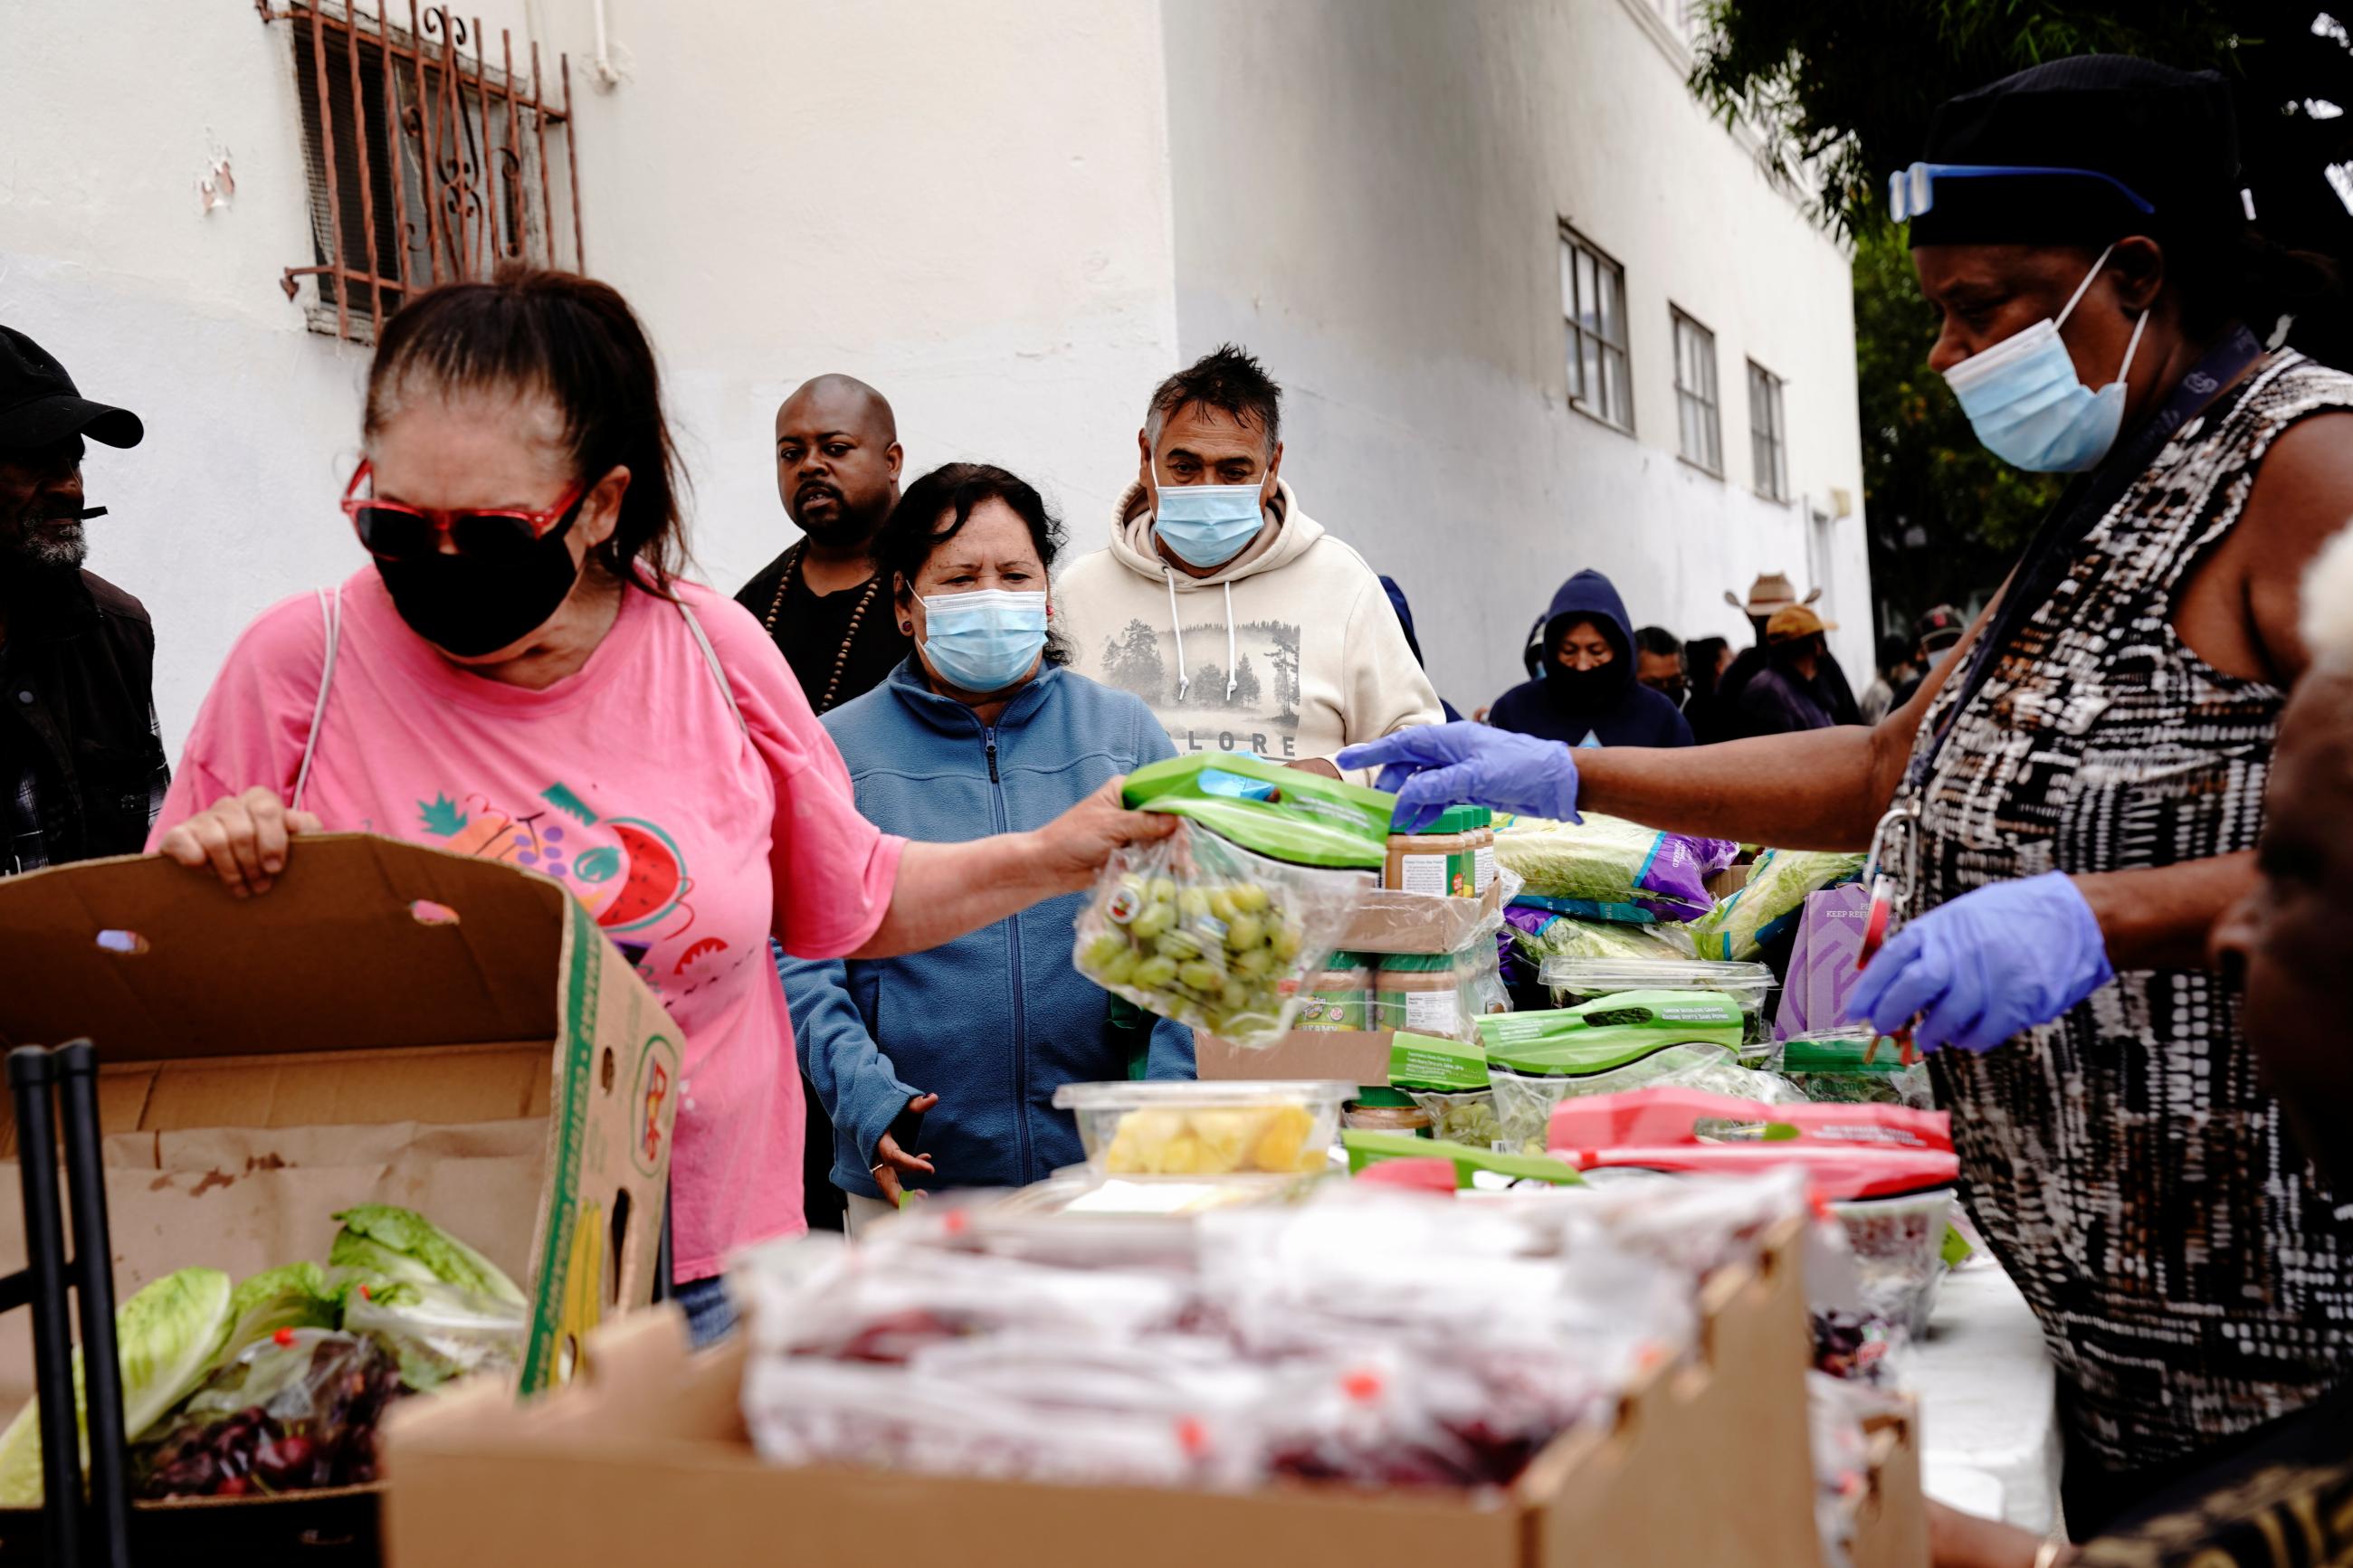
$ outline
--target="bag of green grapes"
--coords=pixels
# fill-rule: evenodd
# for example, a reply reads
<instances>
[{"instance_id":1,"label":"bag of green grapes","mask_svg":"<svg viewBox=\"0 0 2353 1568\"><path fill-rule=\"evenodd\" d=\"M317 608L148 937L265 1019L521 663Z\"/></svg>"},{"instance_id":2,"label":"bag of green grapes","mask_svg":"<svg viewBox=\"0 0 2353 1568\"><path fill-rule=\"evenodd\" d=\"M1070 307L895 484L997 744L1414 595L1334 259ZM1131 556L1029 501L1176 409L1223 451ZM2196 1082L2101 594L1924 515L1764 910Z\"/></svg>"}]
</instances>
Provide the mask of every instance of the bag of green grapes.
<instances>
[{"instance_id":1,"label":"bag of green grapes","mask_svg":"<svg viewBox=\"0 0 2353 1568\"><path fill-rule=\"evenodd\" d=\"M1079 973L1138 1006L1246 1047L1271 1045L1291 1026L1303 982L1324 969L1363 893L1375 886L1384 859L1394 796L1242 755L1215 754L1170 759L1138 770L1127 779L1123 798L1131 809L1166 812L1187 819L1179 833L1159 843L1124 849L1106 866L1077 922L1073 961Z\"/></svg>"}]
</instances>

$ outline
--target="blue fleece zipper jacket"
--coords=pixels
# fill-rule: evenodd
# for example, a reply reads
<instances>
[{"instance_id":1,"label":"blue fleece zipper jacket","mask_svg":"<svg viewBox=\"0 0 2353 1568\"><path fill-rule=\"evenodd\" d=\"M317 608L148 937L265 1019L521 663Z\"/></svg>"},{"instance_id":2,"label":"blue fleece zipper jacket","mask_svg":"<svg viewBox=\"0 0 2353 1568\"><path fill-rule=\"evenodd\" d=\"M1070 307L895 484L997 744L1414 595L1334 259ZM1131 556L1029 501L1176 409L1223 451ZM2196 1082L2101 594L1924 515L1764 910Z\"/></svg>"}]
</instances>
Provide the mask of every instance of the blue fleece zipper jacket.
<instances>
[{"instance_id":1,"label":"blue fleece zipper jacket","mask_svg":"<svg viewBox=\"0 0 2353 1568\"><path fill-rule=\"evenodd\" d=\"M1084 1155L1071 1117L1050 1104L1061 1083L1125 1079L1128 1060L1107 1029L1112 997L1072 968L1073 926L1085 895L1062 896L927 952L882 960L781 963L801 1061L836 1127L833 1182L846 1192L879 1198L871 1173L878 1142L918 1093L940 1095L911 1152L932 1154L939 1174L909 1186L1013 1186L1036 1181ZM1165 731L1143 700L1049 666L1011 700L992 730L965 705L933 693L912 658L880 686L822 718L849 766L860 811L886 833L940 842L1040 827L1115 775L1175 753ZM1193 1040L1185 1026L1154 1019L1146 1070L1153 1079L1194 1076Z\"/></svg>"}]
</instances>

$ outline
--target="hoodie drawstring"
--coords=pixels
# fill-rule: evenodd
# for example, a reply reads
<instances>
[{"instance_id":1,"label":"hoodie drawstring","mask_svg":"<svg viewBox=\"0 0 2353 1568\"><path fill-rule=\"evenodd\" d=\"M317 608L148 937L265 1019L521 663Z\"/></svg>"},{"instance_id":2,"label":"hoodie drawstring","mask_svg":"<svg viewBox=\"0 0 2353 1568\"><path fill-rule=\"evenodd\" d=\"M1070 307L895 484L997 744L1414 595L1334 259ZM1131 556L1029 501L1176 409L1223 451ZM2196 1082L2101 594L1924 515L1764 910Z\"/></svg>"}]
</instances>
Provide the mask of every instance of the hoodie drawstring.
<instances>
[{"instance_id":1,"label":"hoodie drawstring","mask_svg":"<svg viewBox=\"0 0 2353 1568\"><path fill-rule=\"evenodd\" d=\"M1183 634L1176 594L1174 568L1163 565L1164 578L1168 590L1170 606L1172 637L1175 643L1179 679L1177 700L1180 704L1186 700L1189 685L1183 646Z\"/></svg>"},{"instance_id":2,"label":"hoodie drawstring","mask_svg":"<svg viewBox=\"0 0 2353 1568\"><path fill-rule=\"evenodd\" d=\"M1190 687L1183 644L1183 632L1174 569L1164 565L1164 580L1168 590L1172 637L1175 643L1179 681L1177 698L1180 703L1186 700ZM1226 700L1230 704L1238 689L1238 640L1231 599L1231 584L1230 580L1223 584L1228 649Z\"/></svg>"},{"instance_id":3,"label":"hoodie drawstring","mask_svg":"<svg viewBox=\"0 0 2353 1568\"><path fill-rule=\"evenodd\" d=\"M1232 702L1238 684L1237 658L1238 646L1231 599L1231 580L1224 584L1225 606L1229 647L1229 656L1227 667L1228 678L1226 690L1226 700L1229 704Z\"/></svg>"}]
</instances>

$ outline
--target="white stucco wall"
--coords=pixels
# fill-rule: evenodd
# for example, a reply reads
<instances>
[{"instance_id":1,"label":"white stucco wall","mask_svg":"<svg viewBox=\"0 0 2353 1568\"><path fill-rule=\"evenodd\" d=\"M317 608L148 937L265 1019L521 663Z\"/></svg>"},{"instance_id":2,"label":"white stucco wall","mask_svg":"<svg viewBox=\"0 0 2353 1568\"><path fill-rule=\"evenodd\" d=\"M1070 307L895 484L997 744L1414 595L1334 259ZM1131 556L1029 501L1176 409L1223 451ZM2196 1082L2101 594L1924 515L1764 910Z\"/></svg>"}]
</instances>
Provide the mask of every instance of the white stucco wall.
<instances>
[{"instance_id":1,"label":"white stucco wall","mask_svg":"<svg viewBox=\"0 0 2353 1568\"><path fill-rule=\"evenodd\" d=\"M1154 0L907 0L886 6L821 4L693 5L610 0L612 36L629 79L607 95L588 85L594 30L588 0L497 0L463 8L572 55L589 268L629 294L663 353L681 446L695 480L694 542L704 577L731 590L793 537L775 492L769 425L780 396L809 374L846 370L893 398L912 467L986 456L1031 477L1083 524L1102 514L1132 472L1134 416L1126 410L1173 362L1176 343L1160 26ZM270 601L346 574L363 560L333 503L353 460L365 350L311 333L278 288L280 268L310 259L303 169L285 28L263 26L247 0L10 0L0 26L0 316L59 355L88 394L138 411L147 441L129 453L94 447L84 468L92 501L111 509L92 529L92 567L148 602L159 637L157 701L174 754L236 632ZM231 206L205 215L195 184L224 149L237 182Z\"/></svg>"},{"instance_id":2,"label":"white stucco wall","mask_svg":"<svg viewBox=\"0 0 2353 1568\"><path fill-rule=\"evenodd\" d=\"M1192 0L1165 8L1176 196L1179 337L1188 356L1231 338L1257 351L1286 390L1285 470L1307 509L1406 585L1436 684L1467 712L1521 679L1521 639L1561 579L1588 565L1613 576L1637 621L1747 641L1747 624L1721 599L1767 569L1809 581L1808 507L1828 510L1833 486L1862 495L1848 261L1686 93L1682 65L1620 0ZM1567 407L1556 235L1565 217L1625 266L1636 433L1631 438ZM1679 461L1669 300L1716 331L1725 478L1715 479ZM1869 677L1868 570L1860 515L1831 524L1826 607L1843 626L1835 646L1860 686ZM1753 495L1745 364L1750 357L1788 379L1789 507Z\"/></svg>"}]
</instances>

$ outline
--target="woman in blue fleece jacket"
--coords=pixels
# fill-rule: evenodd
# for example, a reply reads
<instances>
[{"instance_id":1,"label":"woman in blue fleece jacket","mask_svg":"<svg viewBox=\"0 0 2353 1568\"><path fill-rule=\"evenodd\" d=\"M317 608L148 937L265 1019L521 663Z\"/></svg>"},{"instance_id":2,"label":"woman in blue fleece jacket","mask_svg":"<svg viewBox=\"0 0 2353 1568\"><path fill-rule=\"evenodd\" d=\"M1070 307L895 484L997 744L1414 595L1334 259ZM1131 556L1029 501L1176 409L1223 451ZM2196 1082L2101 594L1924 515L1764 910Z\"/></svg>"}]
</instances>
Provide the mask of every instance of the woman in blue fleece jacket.
<instances>
[{"instance_id":1,"label":"woman in blue fleece jacket","mask_svg":"<svg viewBox=\"0 0 2353 1568\"><path fill-rule=\"evenodd\" d=\"M1179 1025L1134 1014L1072 969L1073 925L1084 894L1046 902L931 951L881 961L782 962L801 1060L836 1128L832 1181L848 1194L851 1229L884 1212L902 1189L1023 1185L1083 1157L1071 1117L1050 1105L1061 1083L1124 1079L1139 1049L1150 1078L1191 1078L1195 1068L1190 1033ZM913 655L880 687L827 714L823 721L848 764L860 812L888 833L940 842L1037 828L1115 776L1175 752L1144 701L1069 672L1049 630L1049 573L1063 536L1035 489L1001 468L961 462L933 470L908 489L876 541L881 569L894 574L892 610L916 644Z\"/></svg>"}]
</instances>

